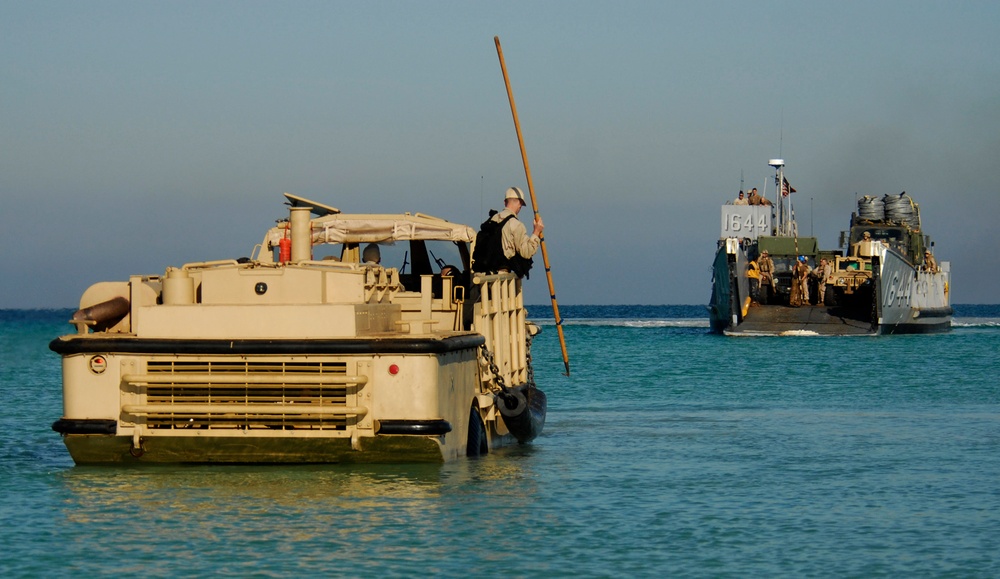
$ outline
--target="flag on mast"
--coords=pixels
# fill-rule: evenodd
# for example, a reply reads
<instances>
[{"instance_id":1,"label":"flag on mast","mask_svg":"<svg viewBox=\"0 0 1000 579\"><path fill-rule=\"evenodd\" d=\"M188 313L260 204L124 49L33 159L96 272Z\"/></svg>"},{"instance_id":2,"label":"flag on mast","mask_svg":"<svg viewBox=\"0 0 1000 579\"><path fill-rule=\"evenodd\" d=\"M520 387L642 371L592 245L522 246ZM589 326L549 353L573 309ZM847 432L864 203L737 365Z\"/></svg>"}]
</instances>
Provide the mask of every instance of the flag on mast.
<instances>
[{"instance_id":1,"label":"flag on mast","mask_svg":"<svg viewBox=\"0 0 1000 579\"><path fill-rule=\"evenodd\" d=\"M783 180L781 188L781 195L787 197L791 193L797 192L795 188L791 187L787 179L783 177L782 180Z\"/></svg>"}]
</instances>

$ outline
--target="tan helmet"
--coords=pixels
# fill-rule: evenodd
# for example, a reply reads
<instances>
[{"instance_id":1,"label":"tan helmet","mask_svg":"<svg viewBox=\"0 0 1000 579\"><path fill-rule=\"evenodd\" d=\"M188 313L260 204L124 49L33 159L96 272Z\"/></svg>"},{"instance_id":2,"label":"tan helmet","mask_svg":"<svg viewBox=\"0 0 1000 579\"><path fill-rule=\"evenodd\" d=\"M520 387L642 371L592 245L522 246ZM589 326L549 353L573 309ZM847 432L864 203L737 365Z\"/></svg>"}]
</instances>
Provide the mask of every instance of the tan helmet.
<instances>
[{"instance_id":1,"label":"tan helmet","mask_svg":"<svg viewBox=\"0 0 1000 579\"><path fill-rule=\"evenodd\" d=\"M511 187L507 189L505 196L505 201L512 199L518 199L521 203L523 207L526 203L523 191L517 187Z\"/></svg>"}]
</instances>

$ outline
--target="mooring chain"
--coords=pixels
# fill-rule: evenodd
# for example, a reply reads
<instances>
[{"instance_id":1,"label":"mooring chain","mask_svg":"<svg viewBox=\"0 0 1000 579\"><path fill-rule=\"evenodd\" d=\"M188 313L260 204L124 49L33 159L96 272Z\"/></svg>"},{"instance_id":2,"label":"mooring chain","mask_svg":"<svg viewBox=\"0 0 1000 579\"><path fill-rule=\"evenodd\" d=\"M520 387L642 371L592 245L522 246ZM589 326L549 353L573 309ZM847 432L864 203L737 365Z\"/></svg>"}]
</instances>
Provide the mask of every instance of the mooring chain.
<instances>
[{"instance_id":1,"label":"mooring chain","mask_svg":"<svg viewBox=\"0 0 1000 579\"><path fill-rule=\"evenodd\" d=\"M480 353L482 357L486 362L490 371L494 375L494 380L488 383L491 390L495 393L503 392L508 389L498 367L495 363L494 357L485 344L480 344ZM529 332L526 336L526 366L527 378L526 383L530 388L535 386L531 350L532 337Z\"/></svg>"},{"instance_id":2,"label":"mooring chain","mask_svg":"<svg viewBox=\"0 0 1000 579\"><path fill-rule=\"evenodd\" d=\"M494 378L493 382L489 384L493 392L496 393L502 392L507 390L504 379L495 363L493 354L488 350L485 344L480 345L481 354L488 364L488 367Z\"/></svg>"}]
</instances>

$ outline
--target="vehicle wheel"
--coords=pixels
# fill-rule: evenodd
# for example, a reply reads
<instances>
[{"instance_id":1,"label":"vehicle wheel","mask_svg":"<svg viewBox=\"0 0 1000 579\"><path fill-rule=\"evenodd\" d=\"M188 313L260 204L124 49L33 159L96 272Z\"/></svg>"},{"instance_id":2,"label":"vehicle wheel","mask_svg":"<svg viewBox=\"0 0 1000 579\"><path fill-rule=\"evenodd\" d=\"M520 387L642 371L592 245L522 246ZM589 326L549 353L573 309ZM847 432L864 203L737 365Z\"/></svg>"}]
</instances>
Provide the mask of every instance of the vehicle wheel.
<instances>
[{"instance_id":1,"label":"vehicle wheel","mask_svg":"<svg viewBox=\"0 0 1000 579\"><path fill-rule=\"evenodd\" d=\"M488 454L488 443L485 426L475 406L470 409L470 413L466 456L471 457L478 457Z\"/></svg>"},{"instance_id":2,"label":"vehicle wheel","mask_svg":"<svg viewBox=\"0 0 1000 579\"><path fill-rule=\"evenodd\" d=\"M824 305L831 307L838 305L837 302L837 297L835 289L832 287L826 287L824 294Z\"/></svg>"}]
</instances>

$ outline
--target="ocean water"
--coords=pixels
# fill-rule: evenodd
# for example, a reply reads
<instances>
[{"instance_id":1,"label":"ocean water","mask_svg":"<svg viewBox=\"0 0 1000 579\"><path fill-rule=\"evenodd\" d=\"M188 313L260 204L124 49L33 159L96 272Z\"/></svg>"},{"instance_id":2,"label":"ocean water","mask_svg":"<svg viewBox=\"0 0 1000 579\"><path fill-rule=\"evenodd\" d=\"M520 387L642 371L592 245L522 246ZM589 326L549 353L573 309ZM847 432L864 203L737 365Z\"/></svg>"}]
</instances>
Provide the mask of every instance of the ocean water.
<instances>
[{"instance_id":1,"label":"ocean water","mask_svg":"<svg viewBox=\"0 0 1000 579\"><path fill-rule=\"evenodd\" d=\"M0 547L0 576L361 576L816 577L1000 577L1000 306L957 306L954 331L932 336L728 338L708 334L705 309L700 306L562 306L572 374L564 377L557 335L546 307L531 308L544 330L534 343L535 376L550 400L545 433L533 444L443 465L75 468L51 423L61 416L60 365L46 343L68 330L69 311L0 311Z\"/></svg>"}]
</instances>

